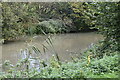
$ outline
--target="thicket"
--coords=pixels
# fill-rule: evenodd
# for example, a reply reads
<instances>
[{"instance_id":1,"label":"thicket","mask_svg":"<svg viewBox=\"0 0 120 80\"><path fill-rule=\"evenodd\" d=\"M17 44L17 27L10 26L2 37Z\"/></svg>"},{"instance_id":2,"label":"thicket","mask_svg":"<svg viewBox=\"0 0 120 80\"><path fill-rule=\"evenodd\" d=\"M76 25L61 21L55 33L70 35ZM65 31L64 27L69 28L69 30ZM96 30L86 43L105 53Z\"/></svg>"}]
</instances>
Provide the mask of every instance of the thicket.
<instances>
[{"instance_id":1,"label":"thicket","mask_svg":"<svg viewBox=\"0 0 120 80\"><path fill-rule=\"evenodd\" d=\"M46 33L56 33L76 31L76 32L82 30L89 30L89 27L92 26L93 26L92 19L92 12L88 9L90 9L87 4L88 3L74 3L68 2L60 3L56 2L50 3L16 3L10 2L12 3L2 3L0 4L2 9L2 36L4 40L6 40L17 39L19 35L28 35L39 34L43 33L41 31L42 28Z\"/></svg>"},{"instance_id":2,"label":"thicket","mask_svg":"<svg viewBox=\"0 0 120 80\"><path fill-rule=\"evenodd\" d=\"M96 7L98 8L94 10L98 11L94 14L98 15L96 17L96 22L95 27L98 28L99 32L100 30L100 34L102 34L105 38L103 42L103 45L101 46L103 51L103 49L106 49L108 48L115 51L117 50L120 51L120 28L119 24L120 20L119 17L120 19L120 2L113 2L115 3L111 2L107 3L107 2L102 3L103 2L96 4L95 2L94 7Z\"/></svg>"}]
</instances>

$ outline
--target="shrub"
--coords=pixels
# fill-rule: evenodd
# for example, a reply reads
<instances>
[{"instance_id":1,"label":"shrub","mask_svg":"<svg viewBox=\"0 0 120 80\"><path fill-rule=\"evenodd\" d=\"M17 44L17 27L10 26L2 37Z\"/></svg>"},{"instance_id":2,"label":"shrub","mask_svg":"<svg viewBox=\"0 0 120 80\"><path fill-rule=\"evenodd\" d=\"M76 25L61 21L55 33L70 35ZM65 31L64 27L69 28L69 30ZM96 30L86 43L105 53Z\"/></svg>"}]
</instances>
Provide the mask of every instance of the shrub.
<instances>
[{"instance_id":1,"label":"shrub","mask_svg":"<svg viewBox=\"0 0 120 80\"><path fill-rule=\"evenodd\" d=\"M42 30L47 33L56 33L60 32L58 33L65 32L67 31L66 26L67 25L63 25L65 24L60 20L55 20L51 19L47 21L44 21L40 22L38 26L36 28L37 31L36 32L37 34L42 33L41 30Z\"/></svg>"}]
</instances>

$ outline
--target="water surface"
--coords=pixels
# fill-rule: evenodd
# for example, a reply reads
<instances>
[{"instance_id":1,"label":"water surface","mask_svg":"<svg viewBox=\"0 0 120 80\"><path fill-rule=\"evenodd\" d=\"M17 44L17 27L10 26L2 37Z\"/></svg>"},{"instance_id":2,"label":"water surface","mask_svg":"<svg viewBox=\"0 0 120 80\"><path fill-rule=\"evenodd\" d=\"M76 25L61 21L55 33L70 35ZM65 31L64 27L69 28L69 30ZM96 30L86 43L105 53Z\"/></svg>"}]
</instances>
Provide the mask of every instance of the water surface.
<instances>
[{"instance_id":1,"label":"water surface","mask_svg":"<svg viewBox=\"0 0 120 80\"><path fill-rule=\"evenodd\" d=\"M71 56L74 56L79 55L80 57L80 53L83 49L84 50L89 47L92 43L96 43L97 41L102 39L103 37L101 35L97 34L94 32L89 32L87 33L76 33L62 34L58 34L51 37L53 45L55 50L58 54L61 60L64 61L66 60L69 61L71 60ZM26 40L30 45L34 45L39 48L41 52L45 54L40 55L42 59L48 59L52 56L52 52L53 54L54 52L53 48L50 47L50 45L47 45L49 44L45 42L45 39L48 39L44 36L40 35L39 36L29 37L24 38L24 40L13 42L3 45L2 46L2 55L1 54L0 56L2 56L2 61L3 63L5 60L9 60L14 64L20 59L24 57L24 56L20 54L20 50L23 49L25 49L27 46ZM44 53L43 48L42 44L43 44L49 49Z\"/></svg>"}]
</instances>

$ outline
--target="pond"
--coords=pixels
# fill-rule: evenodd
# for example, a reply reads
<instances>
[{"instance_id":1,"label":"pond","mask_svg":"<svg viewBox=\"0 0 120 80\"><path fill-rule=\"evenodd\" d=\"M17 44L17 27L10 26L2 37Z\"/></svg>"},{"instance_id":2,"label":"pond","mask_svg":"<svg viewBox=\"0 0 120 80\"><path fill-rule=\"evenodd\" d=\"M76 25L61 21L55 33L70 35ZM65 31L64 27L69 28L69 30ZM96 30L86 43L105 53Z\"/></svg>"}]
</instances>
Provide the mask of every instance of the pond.
<instances>
[{"instance_id":1,"label":"pond","mask_svg":"<svg viewBox=\"0 0 120 80\"><path fill-rule=\"evenodd\" d=\"M20 50L24 49L26 48L28 43L26 43L26 41L29 42L30 45L34 45L38 48L40 49L41 53L42 53L44 54L40 55L42 59L46 59L46 60L50 58L53 54L51 54L55 52L54 51L59 55L61 61L69 61L71 60L71 56L76 57L76 56L80 56L80 52L85 50L86 48L90 47L91 44L95 43L100 40L104 38L103 37L95 32L89 32L85 33L75 33L59 34L53 35L51 36L53 47L54 45L54 50L49 46L51 45L48 45L45 41L46 38L47 40L47 37L42 35L40 35L32 37L26 37L22 39L24 40L17 41L2 45L2 55L1 53L2 58L2 62L6 61L4 60L9 60L14 64L20 59L24 57L24 56L20 54ZM42 44L43 44L48 48L44 53L43 48Z\"/></svg>"}]
</instances>

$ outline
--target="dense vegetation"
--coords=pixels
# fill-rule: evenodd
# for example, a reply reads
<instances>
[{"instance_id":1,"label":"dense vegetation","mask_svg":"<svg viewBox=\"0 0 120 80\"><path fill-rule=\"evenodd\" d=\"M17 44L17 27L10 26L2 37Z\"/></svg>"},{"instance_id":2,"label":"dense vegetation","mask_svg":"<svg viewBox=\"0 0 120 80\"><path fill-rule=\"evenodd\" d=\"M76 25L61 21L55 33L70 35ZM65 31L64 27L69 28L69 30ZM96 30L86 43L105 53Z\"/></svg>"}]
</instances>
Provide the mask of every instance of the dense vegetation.
<instances>
[{"instance_id":1,"label":"dense vegetation","mask_svg":"<svg viewBox=\"0 0 120 80\"><path fill-rule=\"evenodd\" d=\"M118 57L120 52L120 30L119 26L120 10L120 3L118 2L109 3L105 2L91 3L86 2L80 3L71 3L67 2L67 3L18 3L2 3L2 10L3 12L2 19L3 27L2 25L3 34L2 32L3 39L8 40L15 38L19 35L24 35L28 34L30 35L43 33L43 31L46 33L58 33L76 31L92 29L98 29L100 33L104 36L104 40L97 44L93 46L84 52L82 53L82 57L77 58L73 58L73 62L63 62L59 61L59 56L57 56L57 53L50 61L48 65L47 62L41 61L40 59L36 58L42 66L37 68L34 68L30 69L29 67L30 60L29 62L29 57L28 57L24 59L19 62L14 66L9 62L7 60L4 65L4 66L8 68L9 69L5 72L7 73L2 73L1 77L4 78L25 77L29 77L40 78L38 77L47 78L117 78L119 75L119 61ZM39 49L35 48L37 47L32 47L32 48L36 53L40 53ZM17 68L23 67L26 66L24 70L20 70ZM52 43L48 37L48 43L52 44Z\"/></svg>"},{"instance_id":2,"label":"dense vegetation","mask_svg":"<svg viewBox=\"0 0 120 80\"><path fill-rule=\"evenodd\" d=\"M19 35L26 35L42 34L41 29L47 33L55 33L72 32L76 32L82 30L89 30L91 26L93 26L92 20L94 19L93 16L92 11L90 11L89 4L87 3L68 3L70 2L64 3L60 3L54 2L52 3L1 3L2 11L2 25L3 23L2 30L2 36L4 40L10 40L18 38Z\"/></svg>"}]
</instances>

